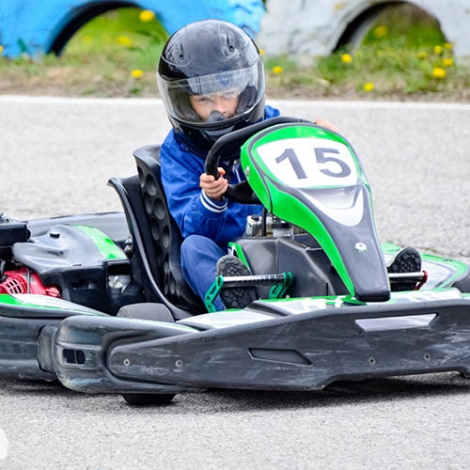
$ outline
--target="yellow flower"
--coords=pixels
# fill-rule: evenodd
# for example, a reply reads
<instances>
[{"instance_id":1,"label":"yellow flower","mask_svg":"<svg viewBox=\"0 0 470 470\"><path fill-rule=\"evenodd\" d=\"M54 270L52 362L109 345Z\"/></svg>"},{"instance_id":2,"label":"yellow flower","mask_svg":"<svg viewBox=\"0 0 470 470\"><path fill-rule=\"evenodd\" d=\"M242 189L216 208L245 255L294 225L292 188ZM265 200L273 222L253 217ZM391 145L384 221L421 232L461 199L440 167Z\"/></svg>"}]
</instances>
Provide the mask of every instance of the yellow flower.
<instances>
[{"instance_id":1,"label":"yellow flower","mask_svg":"<svg viewBox=\"0 0 470 470\"><path fill-rule=\"evenodd\" d=\"M438 67L436 67L433 69L432 76L438 79L444 79L446 76L446 70L442 68Z\"/></svg>"},{"instance_id":2,"label":"yellow flower","mask_svg":"<svg viewBox=\"0 0 470 470\"><path fill-rule=\"evenodd\" d=\"M454 60L451 58L444 58L443 61L443 65L446 67L450 67L454 65Z\"/></svg>"},{"instance_id":3,"label":"yellow flower","mask_svg":"<svg viewBox=\"0 0 470 470\"><path fill-rule=\"evenodd\" d=\"M445 44L444 42L444 48L448 50L453 50L453 44L451 43L446 42Z\"/></svg>"},{"instance_id":4,"label":"yellow flower","mask_svg":"<svg viewBox=\"0 0 470 470\"><path fill-rule=\"evenodd\" d=\"M368 82L364 84L363 89L366 92L370 92L374 90L374 84L372 82Z\"/></svg>"},{"instance_id":5,"label":"yellow flower","mask_svg":"<svg viewBox=\"0 0 470 470\"><path fill-rule=\"evenodd\" d=\"M276 75L282 74L283 72L283 67L281 66L275 66L272 68L272 72Z\"/></svg>"},{"instance_id":6,"label":"yellow flower","mask_svg":"<svg viewBox=\"0 0 470 470\"><path fill-rule=\"evenodd\" d=\"M145 22L149 22L155 19L155 14L153 11L149 10L142 10L139 15L139 17L140 21Z\"/></svg>"},{"instance_id":7,"label":"yellow flower","mask_svg":"<svg viewBox=\"0 0 470 470\"><path fill-rule=\"evenodd\" d=\"M434 46L434 53L439 54L441 54L443 51L443 47L439 45L435 45L437 46Z\"/></svg>"},{"instance_id":8,"label":"yellow flower","mask_svg":"<svg viewBox=\"0 0 470 470\"><path fill-rule=\"evenodd\" d=\"M128 47L132 45L133 43L132 39L126 36L119 36L117 39L118 44L123 46Z\"/></svg>"},{"instance_id":9,"label":"yellow flower","mask_svg":"<svg viewBox=\"0 0 470 470\"><path fill-rule=\"evenodd\" d=\"M3 46L0 45L0 55L2 55L3 51Z\"/></svg>"},{"instance_id":10,"label":"yellow flower","mask_svg":"<svg viewBox=\"0 0 470 470\"><path fill-rule=\"evenodd\" d=\"M373 33L374 37L378 39L382 38L386 36L388 32L388 30L386 26L376 26L378 27L374 28Z\"/></svg>"},{"instance_id":11,"label":"yellow flower","mask_svg":"<svg viewBox=\"0 0 470 470\"><path fill-rule=\"evenodd\" d=\"M142 70L138 69L134 70L132 70L131 75L134 79L141 79L139 78L143 77L144 73Z\"/></svg>"},{"instance_id":12,"label":"yellow flower","mask_svg":"<svg viewBox=\"0 0 470 470\"><path fill-rule=\"evenodd\" d=\"M259 49L260 55L265 55L265 53L264 49L261 48Z\"/></svg>"},{"instance_id":13,"label":"yellow flower","mask_svg":"<svg viewBox=\"0 0 470 470\"><path fill-rule=\"evenodd\" d=\"M345 53L341 55L341 61L346 64L353 62L351 61L353 60L351 55L347 53Z\"/></svg>"}]
</instances>

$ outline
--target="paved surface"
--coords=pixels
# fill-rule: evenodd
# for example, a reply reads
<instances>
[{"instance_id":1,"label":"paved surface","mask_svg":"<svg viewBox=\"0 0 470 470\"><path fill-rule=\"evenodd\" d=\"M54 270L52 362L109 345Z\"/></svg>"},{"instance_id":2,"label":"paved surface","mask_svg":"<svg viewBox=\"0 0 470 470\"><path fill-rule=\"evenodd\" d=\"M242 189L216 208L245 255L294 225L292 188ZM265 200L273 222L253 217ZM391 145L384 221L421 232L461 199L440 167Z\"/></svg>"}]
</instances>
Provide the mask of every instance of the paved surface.
<instances>
[{"instance_id":1,"label":"paved surface","mask_svg":"<svg viewBox=\"0 0 470 470\"><path fill-rule=\"evenodd\" d=\"M215 392L177 396L173 404L164 408L138 409L127 407L120 396L105 395L93 396L77 394L54 384L0 380L0 468L5 470L44 469L52 470L191 469L260 469L273 468L300 469L467 469L468 459L470 381L455 373L447 373L340 384L325 392L310 393ZM313 119L321 116L332 121L347 136L362 159L374 193L377 226L381 239L470 261L469 220L466 213L470 205L470 168L468 158L470 146L470 105L291 102L276 102L284 114ZM132 149L162 140L169 126L159 101L115 100L35 99L0 97L0 172L1 176L0 211L19 219L92 211L120 210L117 198L106 184L108 177L133 175Z\"/></svg>"}]
</instances>

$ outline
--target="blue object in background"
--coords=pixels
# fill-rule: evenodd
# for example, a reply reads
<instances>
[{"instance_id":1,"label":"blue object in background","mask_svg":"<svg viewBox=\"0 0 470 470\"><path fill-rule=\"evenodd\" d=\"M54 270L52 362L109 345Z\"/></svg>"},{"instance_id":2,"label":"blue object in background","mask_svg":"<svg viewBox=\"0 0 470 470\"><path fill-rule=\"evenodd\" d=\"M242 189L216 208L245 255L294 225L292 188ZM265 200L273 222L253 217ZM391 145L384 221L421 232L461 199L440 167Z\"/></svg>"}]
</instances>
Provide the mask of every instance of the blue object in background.
<instances>
[{"instance_id":1,"label":"blue object in background","mask_svg":"<svg viewBox=\"0 0 470 470\"><path fill-rule=\"evenodd\" d=\"M59 54L73 35L83 26L93 18L109 10L132 7L153 11L167 32L171 34L184 25L193 21L210 18L214 18L232 22L240 26L253 36L260 31L260 22L265 12L263 0L142 0L136 1L106 0L0 0L0 44L3 48L3 56L12 58L25 53L34 58L52 52Z\"/></svg>"}]
</instances>

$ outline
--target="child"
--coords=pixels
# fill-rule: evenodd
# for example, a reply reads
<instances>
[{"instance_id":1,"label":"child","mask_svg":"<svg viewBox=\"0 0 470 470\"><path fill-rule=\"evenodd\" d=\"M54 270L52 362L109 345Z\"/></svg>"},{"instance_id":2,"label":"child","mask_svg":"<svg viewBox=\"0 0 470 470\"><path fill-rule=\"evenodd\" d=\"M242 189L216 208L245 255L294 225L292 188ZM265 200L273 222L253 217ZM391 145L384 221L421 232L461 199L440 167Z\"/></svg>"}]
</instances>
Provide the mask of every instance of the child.
<instances>
[{"instance_id":1,"label":"child","mask_svg":"<svg viewBox=\"0 0 470 470\"><path fill-rule=\"evenodd\" d=\"M237 183L246 179L237 160L231 168L219 167L222 178L217 179L205 173L205 158L213 143L224 134L279 115L279 110L265 104L265 84L264 69L258 48L249 35L233 24L217 20L204 20L189 24L171 36L164 48L158 65L157 80L160 94L173 129L166 138L161 149L162 180L170 211L185 238L181 248L181 261L184 278L195 293L203 299L218 274L233 276L250 274L248 268L236 257L227 255L228 243L242 236L245 228L247 216L262 213L261 205L245 205L226 200L223 196L229 183ZM255 287L223 289L215 304L218 311L226 308L243 308L256 298ZM319 118L316 124L333 129L331 123Z\"/></svg>"}]
</instances>

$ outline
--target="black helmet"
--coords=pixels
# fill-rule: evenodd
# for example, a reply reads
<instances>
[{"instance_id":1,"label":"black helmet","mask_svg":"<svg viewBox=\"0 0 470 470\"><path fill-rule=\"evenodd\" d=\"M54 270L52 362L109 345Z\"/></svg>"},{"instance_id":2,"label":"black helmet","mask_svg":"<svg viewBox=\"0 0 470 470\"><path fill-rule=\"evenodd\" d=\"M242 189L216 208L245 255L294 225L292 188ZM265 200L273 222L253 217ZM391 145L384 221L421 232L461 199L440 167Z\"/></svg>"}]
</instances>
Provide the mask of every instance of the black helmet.
<instances>
[{"instance_id":1,"label":"black helmet","mask_svg":"<svg viewBox=\"0 0 470 470\"><path fill-rule=\"evenodd\" d=\"M203 156L220 136L258 121L264 116L265 86L264 69L258 48L250 36L239 27L228 22L217 20L204 20L192 23L180 29L169 38L160 57L157 75L159 91L171 123L177 133L181 135L191 150ZM239 97L237 108L234 116L224 119L220 113L215 112L204 122L190 105L190 95L207 95L212 93L222 94L228 93Z\"/></svg>"}]
</instances>

